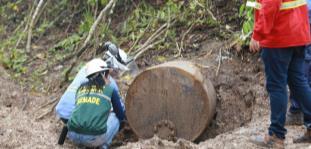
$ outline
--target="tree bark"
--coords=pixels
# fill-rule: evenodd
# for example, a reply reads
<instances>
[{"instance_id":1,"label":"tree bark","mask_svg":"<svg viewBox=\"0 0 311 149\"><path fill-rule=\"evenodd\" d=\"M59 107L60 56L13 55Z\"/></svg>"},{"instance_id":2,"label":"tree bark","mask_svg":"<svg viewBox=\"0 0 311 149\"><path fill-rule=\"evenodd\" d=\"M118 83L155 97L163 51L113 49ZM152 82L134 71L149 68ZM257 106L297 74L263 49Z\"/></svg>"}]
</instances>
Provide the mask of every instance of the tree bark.
<instances>
[{"instance_id":1,"label":"tree bark","mask_svg":"<svg viewBox=\"0 0 311 149\"><path fill-rule=\"evenodd\" d=\"M31 49L31 45L32 31L34 24L35 26L35 21L38 14L38 13L43 5L44 1L45 0L40 0L33 15L31 20L30 23L28 31L28 35L26 48L26 52L29 53Z\"/></svg>"}]
</instances>

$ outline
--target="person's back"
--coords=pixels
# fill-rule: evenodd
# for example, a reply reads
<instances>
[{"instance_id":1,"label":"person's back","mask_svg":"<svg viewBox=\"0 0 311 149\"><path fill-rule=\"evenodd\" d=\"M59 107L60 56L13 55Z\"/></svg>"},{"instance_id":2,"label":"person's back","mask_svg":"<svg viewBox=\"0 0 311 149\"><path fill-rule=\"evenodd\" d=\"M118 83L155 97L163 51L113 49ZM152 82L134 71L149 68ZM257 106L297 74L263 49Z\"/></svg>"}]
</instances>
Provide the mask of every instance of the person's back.
<instances>
[{"instance_id":1,"label":"person's back","mask_svg":"<svg viewBox=\"0 0 311 149\"><path fill-rule=\"evenodd\" d=\"M107 63L100 59L94 59L86 65L86 76L88 81L82 84L77 91L75 103L75 107L69 119L67 124L68 128L68 138L78 145L82 145L88 147L97 147L101 146L105 148L109 146L113 138L119 130L120 123L125 117L124 113L124 109L122 106L120 97L118 91L110 86L109 75L110 68L108 68Z\"/></svg>"},{"instance_id":2,"label":"person's back","mask_svg":"<svg viewBox=\"0 0 311 149\"><path fill-rule=\"evenodd\" d=\"M73 110L75 108L76 92L79 86L83 83L87 81L86 68L86 66L83 66L75 77L74 79L65 92L62 96L56 107L56 115L62 119L62 120L67 121L70 117ZM103 46L106 51L104 58L107 63L111 63L110 66L114 72L117 71L121 70L123 71L128 70L127 66L121 62L128 61L128 59L127 55L124 51L120 49L114 44L110 42L106 42ZM116 90L119 93L119 89L116 82L111 75L110 77L109 75L110 85L110 86ZM125 108L123 102L122 104L123 108ZM114 56L111 52L113 53L114 51Z\"/></svg>"},{"instance_id":3,"label":"person's back","mask_svg":"<svg viewBox=\"0 0 311 149\"><path fill-rule=\"evenodd\" d=\"M77 92L76 108L68 122L68 129L80 133L91 135L97 135L105 133L107 130L107 126L106 124L110 111L112 111L111 99L112 95L113 88L107 85L102 88L96 88L96 86L91 86L89 90L88 87L84 85L82 85Z\"/></svg>"},{"instance_id":4,"label":"person's back","mask_svg":"<svg viewBox=\"0 0 311 149\"><path fill-rule=\"evenodd\" d=\"M62 96L59 102L56 107L56 113L58 117L68 120L70 117L74 108L75 108L76 94L77 90L81 84L87 82L86 71L86 66L83 66L79 71L72 82L68 87L65 92ZM119 92L119 89L115 80L110 76L109 78L110 82L110 84L109 85L117 91Z\"/></svg>"},{"instance_id":5,"label":"person's back","mask_svg":"<svg viewBox=\"0 0 311 149\"><path fill-rule=\"evenodd\" d=\"M292 0L258 0L258 2L262 4L259 10L255 12L255 24L254 28L253 39L260 42L261 47L277 48L297 46L298 45L304 45L310 42L310 34L305 30L309 30L309 21L305 18L308 18L308 11L307 7L302 5L293 9L293 7L283 8L285 2L292 2ZM302 0L295 0L298 1Z\"/></svg>"}]
</instances>

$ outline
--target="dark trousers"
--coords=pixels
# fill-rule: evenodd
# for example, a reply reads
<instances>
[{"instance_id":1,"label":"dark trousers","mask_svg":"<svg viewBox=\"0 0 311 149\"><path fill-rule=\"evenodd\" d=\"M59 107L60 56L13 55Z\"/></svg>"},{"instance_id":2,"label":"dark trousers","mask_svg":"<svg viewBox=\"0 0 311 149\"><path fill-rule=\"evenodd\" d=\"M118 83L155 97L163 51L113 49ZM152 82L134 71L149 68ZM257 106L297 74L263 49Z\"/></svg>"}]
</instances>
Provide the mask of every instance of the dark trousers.
<instances>
[{"instance_id":1,"label":"dark trousers","mask_svg":"<svg viewBox=\"0 0 311 149\"><path fill-rule=\"evenodd\" d=\"M311 86L311 45L310 45L306 47L305 52L305 56L304 69L305 77L307 78L309 86ZM291 104L289 110L292 113L302 112L301 111L300 107L296 99L292 97L292 93L290 96L290 100Z\"/></svg>"},{"instance_id":2,"label":"dark trousers","mask_svg":"<svg viewBox=\"0 0 311 149\"><path fill-rule=\"evenodd\" d=\"M272 135L274 134L281 139L285 139L285 135L287 131L284 126L286 117L288 99L287 86L288 85L291 91L293 98L297 99L299 105L304 114L304 121L307 128L311 128L311 90L304 74L304 61L305 56L304 47L293 47L289 48L263 48L261 55L264 63L265 68L266 82L266 88L269 94L270 99L271 117L270 116L271 123L269 129L269 134Z\"/></svg>"}]
</instances>

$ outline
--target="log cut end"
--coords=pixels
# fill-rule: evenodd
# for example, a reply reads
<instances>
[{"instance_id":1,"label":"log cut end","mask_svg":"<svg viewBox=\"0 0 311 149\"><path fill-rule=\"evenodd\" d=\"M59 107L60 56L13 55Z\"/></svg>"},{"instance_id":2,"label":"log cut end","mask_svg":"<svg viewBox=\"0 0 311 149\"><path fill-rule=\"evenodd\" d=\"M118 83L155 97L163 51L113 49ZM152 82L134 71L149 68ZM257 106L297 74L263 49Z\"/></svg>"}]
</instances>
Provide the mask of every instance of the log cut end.
<instances>
[{"instance_id":1,"label":"log cut end","mask_svg":"<svg viewBox=\"0 0 311 149\"><path fill-rule=\"evenodd\" d=\"M162 64L148 69L137 76L128 90L126 99L127 117L130 125L137 135L142 138L150 138L156 135L164 139L182 138L193 141L205 130L212 118L215 112L216 100L216 94L213 86L208 78L201 73L200 69L190 62L182 61L175 61Z\"/></svg>"}]
</instances>

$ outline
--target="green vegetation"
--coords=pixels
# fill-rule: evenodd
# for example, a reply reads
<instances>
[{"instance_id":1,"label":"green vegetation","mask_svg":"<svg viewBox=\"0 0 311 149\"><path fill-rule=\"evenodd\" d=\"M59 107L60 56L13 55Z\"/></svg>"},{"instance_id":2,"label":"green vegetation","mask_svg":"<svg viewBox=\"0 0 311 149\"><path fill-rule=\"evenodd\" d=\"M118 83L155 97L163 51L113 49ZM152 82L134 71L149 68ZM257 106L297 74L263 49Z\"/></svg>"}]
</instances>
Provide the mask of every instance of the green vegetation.
<instances>
[{"instance_id":1,"label":"green vegetation","mask_svg":"<svg viewBox=\"0 0 311 149\"><path fill-rule=\"evenodd\" d=\"M254 18L253 9L248 7L247 8L245 4L243 5L241 5L239 15L244 18L243 24L242 27L242 34L241 36L243 41L245 41L244 44L248 44L250 40L249 34L250 35L252 33L254 24Z\"/></svg>"},{"instance_id":2,"label":"green vegetation","mask_svg":"<svg viewBox=\"0 0 311 149\"><path fill-rule=\"evenodd\" d=\"M140 3L137 7L123 24L121 30L122 37L121 38L121 42L136 41L136 40L145 39L148 37L163 24L175 21L176 22L165 34L162 44L159 44L155 49L161 50L162 49L176 49L176 41L180 35L180 31L178 27L181 27L186 30L192 26L199 26L214 27L219 24L214 20L211 17L207 11L208 7L207 1L201 0L196 1L192 1L186 6L181 2L176 2L172 0L168 0L165 5L159 8L153 7L148 3L144 2ZM140 45L137 45L133 48L136 49L140 47Z\"/></svg>"},{"instance_id":3,"label":"green vegetation","mask_svg":"<svg viewBox=\"0 0 311 149\"><path fill-rule=\"evenodd\" d=\"M0 57L2 62L5 67L10 69L14 71L15 77L17 77L26 72L27 70L27 69L24 64L27 60L27 56L23 50L19 49L13 49L15 48L11 49L10 48L10 53L7 55L2 52L0 53Z\"/></svg>"},{"instance_id":4,"label":"green vegetation","mask_svg":"<svg viewBox=\"0 0 311 149\"><path fill-rule=\"evenodd\" d=\"M32 16L30 13L36 6L33 1L27 1L19 0L15 1L5 0L1 2L0 11L0 63L13 72L17 76L26 75L33 79L41 79L41 76L60 64L63 65L68 65L72 59L65 60L77 52L83 43L90 30L91 27L102 9L108 4L109 0L96 0L78 1L62 0L48 1L44 3L33 28L32 43L32 50L29 54L25 52L28 30L24 30ZM222 37L223 33L220 28L222 24L213 18L210 12L212 7L211 2L205 0L185 1L168 0L158 5L156 5L147 0L139 1L135 1L128 0L122 1L118 0L113 8L113 12L107 12L104 19L99 24L89 43L91 45L88 51L94 57L95 50L101 42L109 40L118 43L123 49L127 51L131 49L131 54L139 53L136 50L143 47L146 40L158 30L162 25L167 24L164 31L152 43L157 43L153 47L157 52L170 50L169 54L176 54L179 47L185 38L186 34L197 31L206 31L211 28L217 28L219 35L212 35ZM243 26L243 34L247 34L252 26L250 19L246 21ZM85 53L83 58L72 71L75 72L89 57ZM241 7L240 16L248 16L252 13L246 9ZM155 54L154 59L160 62L165 60L165 56ZM57 71L65 73L67 66L66 66Z\"/></svg>"}]
</instances>

